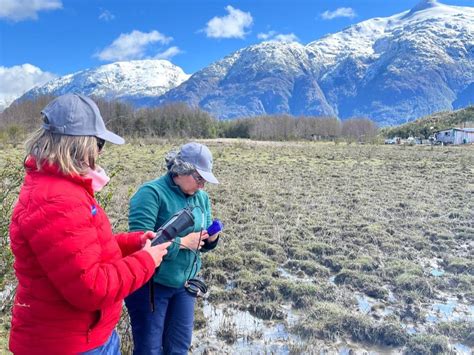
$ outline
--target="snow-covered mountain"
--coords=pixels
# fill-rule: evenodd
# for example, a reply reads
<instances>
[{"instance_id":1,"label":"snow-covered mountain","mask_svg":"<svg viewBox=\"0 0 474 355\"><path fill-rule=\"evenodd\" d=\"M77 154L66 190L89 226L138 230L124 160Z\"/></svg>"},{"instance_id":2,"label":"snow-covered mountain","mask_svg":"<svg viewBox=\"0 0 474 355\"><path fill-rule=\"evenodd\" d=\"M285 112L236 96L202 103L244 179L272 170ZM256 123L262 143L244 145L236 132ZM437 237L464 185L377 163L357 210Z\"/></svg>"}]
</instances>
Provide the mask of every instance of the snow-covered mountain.
<instances>
[{"instance_id":1,"label":"snow-covered mountain","mask_svg":"<svg viewBox=\"0 0 474 355\"><path fill-rule=\"evenodd\" d=\"M14 98L10 97L6 97L4 98L0 98L0 113L11 104L14 100Z\"/></svg>"},{"instance_id":2,"label":"snow-covered mountain","mask_svg":"<svg viewBox=\"0 0 474 355\"><path fill-rule=\"evenodd\" d=\"M336 115L342 118L358 116L369 117L383 125L398 124L438 111L455 109L474 103L474 8L443 5L435 0L423 0L412 9L387 18L374 18L354 25L340 32L326 36L305 46L297 43L266 42L242 49L192 75L190 79L159 98L155 103L160 104L171 101L184 101L204 109L221 118L270 113L282 113L314 115Z\"/></svg>"},{"instance_id":3,"label":"snow-covered mountain","mask_svg":"<svg viewBox=\"0 0 474 355\"><path fill-rule=\"evenodd\" d=\"M165 103L169 101L183 101L193 106L198 106L220 118L227 118L249 116L266 113L273 114L280 113L307 114L321 115L326 114L336 115L334 111L328 104L317 82L318 75L312 64L312 53L303 46L297 43L284 44L275 42L267 42L245 48L223 59L196 73L187 81L158 99L157 103Z\"/></svg>"},{"instance_id":4,"label":"snow-covered mountain","mask_svg":"<svg viewBox=\"0 0 474 355\"><path fill-rule=\"evenodd\" d=\"M125 62L117 62L86 70L60 77L49 82L42 86L34 88L23 95L19 100L31 98L41 95L60 95L66 93L75 92L107 99L117 99L131 103L137 106L147 106L150 100L158 97L188 79L189 75L184 73L182 69L165 60L137 60Z\"/></svg>"},{"instance_id":5,"label":"snow-covered mountain","mask_svg":"<svg viewBox=\"0 0 474 355\"><path fill-rule=\"evenodd\" d=\"M219 118L228 118L266 114L288 113L295 115L330 115L342 118L357 117L368 117L384 125L400 124L434 112L460 108L474 103L474 7L460 7L444 5L435 0L422 0L414 8L387 18L375 18L364 21L305 45L297 43L265 42L244 48L197 72L190 77L178 67L165 60L148 60L113 63L62 77L27 92L20 100L43 94L59 95L68 92L79 92L109 99L121 99L138 106L155 106L174 101L182 101L205 110Z\"/></svg>"}]
</instances>

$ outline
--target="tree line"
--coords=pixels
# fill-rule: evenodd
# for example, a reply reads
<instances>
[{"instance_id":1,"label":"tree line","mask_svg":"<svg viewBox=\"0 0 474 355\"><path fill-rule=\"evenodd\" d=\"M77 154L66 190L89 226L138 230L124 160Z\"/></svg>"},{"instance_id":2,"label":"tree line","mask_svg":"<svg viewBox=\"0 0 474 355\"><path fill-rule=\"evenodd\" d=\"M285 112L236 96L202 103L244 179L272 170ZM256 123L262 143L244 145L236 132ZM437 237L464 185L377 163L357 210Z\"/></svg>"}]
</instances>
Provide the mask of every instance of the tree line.
<instances>
[{"instance_id":1,"label":"tree line","mask_svg":"<svg viewBox=\"0 0 474 355\"><path fill-rule=\"evenodd\" d=\"M129 104L117 101L107 101L99 98L95 98L108 129L126 137L207 138L246 138L258 140L298 140L302 139L332 141L340 140L366 142L374 140L378 132L378 128L374 122L366 118L354 118L342 121L334 117L277 115L267 115L227 120L217 120L207 112L197 108L190 107L184 103L173 103L153 108L145 108L137 109ZM40 127L41 121L40 111L54 97L48 96L43 96L33 100L26 100L12 105L0 114L0 135L9 139L14 140Z\"/></svg>"}]
</instances>

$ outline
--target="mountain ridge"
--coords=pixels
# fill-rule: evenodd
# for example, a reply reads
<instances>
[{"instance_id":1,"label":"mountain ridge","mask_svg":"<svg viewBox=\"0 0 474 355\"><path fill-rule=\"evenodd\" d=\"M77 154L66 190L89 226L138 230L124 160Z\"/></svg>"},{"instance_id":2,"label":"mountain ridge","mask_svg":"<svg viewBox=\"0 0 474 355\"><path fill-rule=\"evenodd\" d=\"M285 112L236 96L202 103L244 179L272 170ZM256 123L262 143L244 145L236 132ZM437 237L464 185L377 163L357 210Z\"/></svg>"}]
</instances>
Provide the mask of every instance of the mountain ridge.
<instances>
[{"instance_id":1,"label":"mountain ridge","mask_svg":"<svg viewBox=\"0 0 474 355\"><path fill-rule=\"evenodd\" d=\"M190 75L186 74L181 68L165 60L140 60L116 62L80 71L57 78L39 87L34 88L25 93L19 100L29 99L41 95L59 95L71 92L79 92L86 95L97 96L106 99L118 99L139 106L145 106L150 98L159 96L188 79Z\"/></svg>"},{"instance_id":2,"label":"mountain ridge","mask_svg":"<svg viewBox=\"0 0 474 355\"><path fill-rule=\"evenodd\" d=\"M402 124L438 111L458 109L471 104L474 99L474 8L445 5L435 0L421 0L416 6L409 10L387 17L377 17L363 21L304 45L296 42L263 42L240 49L189 76L183 72L177 80L170 80L159 90L142 90L138 81L138 88L116 89L109 95L106 90L98 93L100 97L121 99L132 103L136 106L156 106L178 101L186 103L192 107L200 107L220 119L268 114L281 114L323 116L336 116L343 119L354 117L368 117L382 126ZM28 93L23 97L33 97L43 92L51 94L48 84ZM65 80L64 88L69 89L67 76L56 80ZM61 93L67 89L55 89L54 93ZM98 82L107 85L107 79Z\"/></svg>"},{"instance_id":3,"label":"mountain ridge","mask_svg":"<svg viewBox=\"0 0 474 355\"><path fill-rule=\"evenodd\" d=\"M348 118L358 116L368 117L383 125L401 124L437 111L457 109L464 105L474 90L474 8L450 6L431 0L422 0L414 8L392 16L366 20L307 44L266 42L244 48L197 72L185 83L171 90L156 100L157 105L172 101L184 101L191 105L200 107L221 118L278 113L317 115L335 115L341 118ZM216 66L229 69L219 74L221 79L208 74ZM239 80L229 85L228 75ZM207 90L199 90L205 82ZM267 68L269 63L273 64L273 68Z\"/></svg>"}]
</instances>

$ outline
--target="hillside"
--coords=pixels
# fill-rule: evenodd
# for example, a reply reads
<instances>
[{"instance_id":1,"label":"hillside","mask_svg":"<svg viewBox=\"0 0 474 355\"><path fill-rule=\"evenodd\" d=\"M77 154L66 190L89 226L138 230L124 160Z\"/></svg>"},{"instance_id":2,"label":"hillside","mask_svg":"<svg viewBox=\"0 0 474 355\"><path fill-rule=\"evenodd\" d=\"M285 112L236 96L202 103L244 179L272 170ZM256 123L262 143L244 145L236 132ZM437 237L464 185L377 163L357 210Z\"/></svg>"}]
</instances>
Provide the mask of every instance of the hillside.
<instances>
[{"instance_id":1,"label":"hillside","mask_svg":"<svg viewBox=\"0 0 474 355\"><path fill-rule=\"evenodd\" d=\"M386 137L391 137L398 136L404 138L411 136L418 137L427 138L435 132L441 130L457 127L474 127L474 106L469 106L469 107L452 112L441 112L426 116L417 120L398 126L386 128L381 130L381 134Z\"/></svg>"}]
</instances>

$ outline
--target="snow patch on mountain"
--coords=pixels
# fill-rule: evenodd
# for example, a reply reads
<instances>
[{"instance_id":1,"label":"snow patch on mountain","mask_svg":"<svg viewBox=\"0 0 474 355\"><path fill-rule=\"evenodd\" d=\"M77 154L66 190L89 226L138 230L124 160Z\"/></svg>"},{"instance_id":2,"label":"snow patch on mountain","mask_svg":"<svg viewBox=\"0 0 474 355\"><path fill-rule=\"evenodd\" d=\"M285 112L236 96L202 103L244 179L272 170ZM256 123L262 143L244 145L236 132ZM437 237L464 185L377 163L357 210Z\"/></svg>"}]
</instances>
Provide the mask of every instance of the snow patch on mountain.
<instances>
[{"instance_id":1,"label":"snow patch on mountain","mask_svg":"<svg viewBox=\"0 0 474 355\"><path fill-rule=\"evenodd\" d=\"M63 76L31 90L24 95L21 99L35 97L41 95L61 95L67 93L76 92L91 96L95 96L107 99L119 99L130 102L139 106L146 104L147 100L157 97L187 80L190 76L177 66L165 60L137 60L125 62L117 62Z\"/></svg>"}]
</instances>

